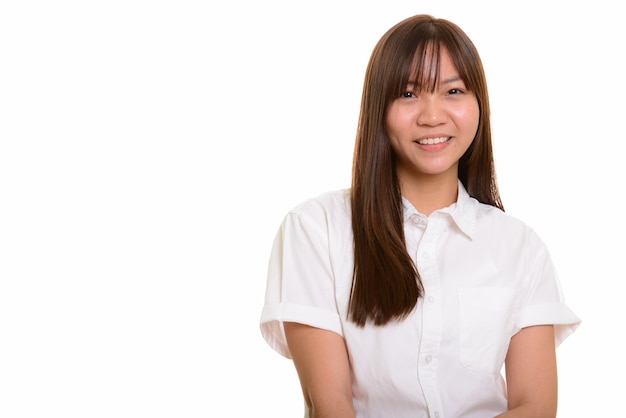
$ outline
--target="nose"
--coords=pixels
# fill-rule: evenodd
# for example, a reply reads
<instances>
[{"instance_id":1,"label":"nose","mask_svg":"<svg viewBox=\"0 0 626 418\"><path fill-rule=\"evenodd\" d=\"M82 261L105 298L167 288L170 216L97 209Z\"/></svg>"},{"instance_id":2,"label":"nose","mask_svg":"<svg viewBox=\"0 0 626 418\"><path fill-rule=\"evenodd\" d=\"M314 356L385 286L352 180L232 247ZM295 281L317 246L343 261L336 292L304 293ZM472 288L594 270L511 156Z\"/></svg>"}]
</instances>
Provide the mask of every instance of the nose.
<instances>
[{"instance_id":1,"label":"nose","mask_svg":"<svg viewBox=\"0 0 626 418\"><path fill-rule=\"evenodd\" d=\"M434 126L444 123L447 119L447 113L445 109L444 103L442 103L441 99L433 95L422 96L419 112L417 119L417 125Z\"/></svg>"}]
</instances>

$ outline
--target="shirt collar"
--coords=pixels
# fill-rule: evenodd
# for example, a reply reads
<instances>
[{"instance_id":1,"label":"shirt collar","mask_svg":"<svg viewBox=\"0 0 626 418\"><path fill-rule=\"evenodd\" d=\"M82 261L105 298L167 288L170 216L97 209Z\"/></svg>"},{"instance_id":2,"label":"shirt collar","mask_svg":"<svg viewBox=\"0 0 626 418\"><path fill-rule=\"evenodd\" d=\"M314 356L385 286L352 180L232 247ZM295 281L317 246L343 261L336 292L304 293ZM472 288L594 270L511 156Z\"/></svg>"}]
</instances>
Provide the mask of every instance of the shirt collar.
<instances>
[{"instance_id":1,"label":"shirt collar","mask_svg":"<svg viewBox=\"0 0 626 418\"><path fill-rule=\"evenodd\" d=\"M462 232L471 239L475 231L476 219L478 208L478 201L470 196L461 181L458 179L458 188L457 201L448 207L436 211L433 213L444 213L449 215ZM406 198L402 197L404 220L405 222L412 216L419 213ZM419 216L426 217L420 213Z\"/></svg>"}]
</instances>

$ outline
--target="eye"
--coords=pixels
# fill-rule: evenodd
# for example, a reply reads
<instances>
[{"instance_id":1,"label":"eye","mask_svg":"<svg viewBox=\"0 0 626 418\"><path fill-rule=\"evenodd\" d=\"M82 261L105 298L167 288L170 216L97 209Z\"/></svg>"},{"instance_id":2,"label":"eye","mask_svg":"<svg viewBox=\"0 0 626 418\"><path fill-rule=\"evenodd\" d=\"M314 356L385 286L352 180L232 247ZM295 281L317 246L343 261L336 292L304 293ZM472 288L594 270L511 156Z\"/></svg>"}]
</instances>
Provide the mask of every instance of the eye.
<instances>
[{"instance_id":1,"label":"eye","mask_svg":"<svg viewBox=\"0 0 626 418\"><path fill-rule=\"evenodd\" d=\"M402 93L401 93L400 97L405 98L413 98L417 96L412 92L410 91L407 91Z\"/></svg>"},{"instance_id":2,"label":"eye","mask_svg":"<svg viewBox=\"0 0 626 418\"><path fill-rule=\"evenodd\" d=\"M464 93L464 91L460 89L456 88L452 88L454 89L450 89L447 93L449 95L456 95Z\"/></svg>"}]
</instances>

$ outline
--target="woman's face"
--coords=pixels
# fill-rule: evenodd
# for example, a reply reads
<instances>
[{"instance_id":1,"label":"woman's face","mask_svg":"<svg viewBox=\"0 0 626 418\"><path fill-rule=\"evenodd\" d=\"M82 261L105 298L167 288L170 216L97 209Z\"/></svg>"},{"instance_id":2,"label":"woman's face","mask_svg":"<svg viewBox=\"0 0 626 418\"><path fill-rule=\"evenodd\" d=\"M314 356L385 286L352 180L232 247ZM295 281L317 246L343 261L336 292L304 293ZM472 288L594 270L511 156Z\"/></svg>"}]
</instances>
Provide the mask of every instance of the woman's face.
<instances>
[{"instance_id":1,"label":"woman's face","mask_svg":"<svg viewBox=\"0 0 626 418\"><path fill-rule=\"evenodd\" d=\"M458 161L472 143L479 124L479 106L475 95L466 88L446 49L442 49L439 80L434 92L420 91L410 82L403 94L392 102L387 110L386 119L386 127L391 146L396 155L396 171L401 184L408 182L441 176L458 177Z\"/></svg>"}]
</instances>

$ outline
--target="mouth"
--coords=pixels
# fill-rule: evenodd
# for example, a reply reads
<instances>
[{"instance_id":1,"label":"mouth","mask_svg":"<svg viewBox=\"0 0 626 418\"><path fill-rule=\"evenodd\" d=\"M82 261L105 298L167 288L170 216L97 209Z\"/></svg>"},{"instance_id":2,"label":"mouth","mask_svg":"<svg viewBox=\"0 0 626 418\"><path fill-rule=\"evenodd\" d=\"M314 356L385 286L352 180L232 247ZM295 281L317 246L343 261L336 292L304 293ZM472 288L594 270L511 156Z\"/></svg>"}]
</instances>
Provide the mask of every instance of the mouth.
<instances>
[{"instance_id":1,"label":"mouth","mask_svg":"<svg viewBox=\"0 0 626 418\"><path fill-rule=\"evenodd\" d=\"M415 141L417 143L421 145L433 145L443 143L451 139L451 137L435 137L433 138L426 138Z\"/></svg>"}]
</instances>

